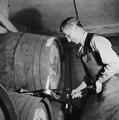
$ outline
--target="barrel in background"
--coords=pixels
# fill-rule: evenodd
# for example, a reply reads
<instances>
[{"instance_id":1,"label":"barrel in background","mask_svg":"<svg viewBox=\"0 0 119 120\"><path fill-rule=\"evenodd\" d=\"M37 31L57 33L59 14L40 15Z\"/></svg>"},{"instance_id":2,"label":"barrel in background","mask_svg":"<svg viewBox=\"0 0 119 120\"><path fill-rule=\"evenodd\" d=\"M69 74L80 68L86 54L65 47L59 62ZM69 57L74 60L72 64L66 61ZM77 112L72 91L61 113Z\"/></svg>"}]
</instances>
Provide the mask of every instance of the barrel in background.
<instances>
[{"instance_id":1,"label":"barrel in background","mask_svg":"<svg viewBox=\"0 0 119 120\"><path fill-rule=\"evenodd\" d=\"M18 120L37 120L35 119L49 120L49 118L47 110L44 104L41 102L42 98L38 98L28 95L16 93L15 92L13 93L9 93L9 95L11 99L11 100L14 105L16 111L17 117Z\"/></svg>"},{"instance_id":2,"label":"barrel in background","mask_svg":"<svg viewBox=\"0 0 119 120\"><path fill-rule=\"evenodd\" d=\"M61 58L62 58L63 54L62 51L62 46L59 39L53 36L48 36L36 34L26 33L7 33L9 34L4 34L0 35L0 75L1 73L0 79L0 83L8 90L16 90L22 88L30 90L34 90L45 89L46 87L50 89L62 88L63 86L63 79L64 71L63 66L64 64Z\"/></svg>"},{"instance_id":3,"label":"barrel in background","mask_svg":"<svg viewBox=\"0 0 119 120\"><path fill-rule=\"evenodd\" d=\"M6 89L0 84L0 120L16 120L17 119L15 110L10 98Z\"/></svg>"},{"instance_id":4,"label":"barrel in background","mask_svg":"<svg viewBox=\"0 0 119 120\"><path fill-rule=\"evenodd\" d=\"M36 97L25 94L22 94L14 92L9 92L9 95L12 102L16 111L17 119L18 120L64 120L64 116L62 111L57 103L54 104L54 101L52 104L49 100L49 99L41 97Z\"/></svg>"}]
</instances>

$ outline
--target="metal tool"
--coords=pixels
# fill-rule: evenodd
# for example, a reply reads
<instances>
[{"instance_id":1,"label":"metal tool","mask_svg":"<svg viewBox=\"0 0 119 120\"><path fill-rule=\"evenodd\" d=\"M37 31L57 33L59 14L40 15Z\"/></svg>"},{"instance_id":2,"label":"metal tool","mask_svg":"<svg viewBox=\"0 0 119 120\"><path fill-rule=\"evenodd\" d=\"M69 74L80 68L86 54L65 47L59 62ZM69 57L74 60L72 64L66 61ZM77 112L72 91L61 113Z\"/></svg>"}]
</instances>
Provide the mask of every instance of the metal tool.
<instances>
[{"instance_id":1,"label":"metal tool","mask_svg":"<svg viewBox=\"0 0 119 120\"><path fill-rule=\"evenodd\" d=\"M56 100L57 102L66 103L68 101L66 96L66 99L57 99L54 95L56 94L60 96L63 95L61 94L65 92L67 94L65 95L70 94L70 88L55 89L43 89L39 90L31 91L24 89L20 88L22 89L17 90L16 92L20 93L24 93L29 95L41 97L46 98L44 97L51 99L52 100Z\"/></svg>"}]
</instances>

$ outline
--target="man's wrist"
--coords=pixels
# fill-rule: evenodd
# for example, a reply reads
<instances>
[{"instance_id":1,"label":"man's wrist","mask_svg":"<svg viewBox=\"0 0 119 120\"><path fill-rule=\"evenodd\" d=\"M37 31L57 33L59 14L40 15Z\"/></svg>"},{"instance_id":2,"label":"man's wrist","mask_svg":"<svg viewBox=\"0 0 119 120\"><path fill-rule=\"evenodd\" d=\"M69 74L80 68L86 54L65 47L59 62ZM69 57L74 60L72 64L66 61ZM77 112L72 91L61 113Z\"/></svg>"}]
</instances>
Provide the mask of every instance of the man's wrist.
<instances>
[{"instance_id":1,"label":"man's wrist","mask_svg":"<svg viewBox=\"0 0 119 120\"><path fill-rule=\"evenodd\" d=\"M84 88L88 86L87 85L85 81L82 81L82 85Z\"/></svg>"}]
</instances>

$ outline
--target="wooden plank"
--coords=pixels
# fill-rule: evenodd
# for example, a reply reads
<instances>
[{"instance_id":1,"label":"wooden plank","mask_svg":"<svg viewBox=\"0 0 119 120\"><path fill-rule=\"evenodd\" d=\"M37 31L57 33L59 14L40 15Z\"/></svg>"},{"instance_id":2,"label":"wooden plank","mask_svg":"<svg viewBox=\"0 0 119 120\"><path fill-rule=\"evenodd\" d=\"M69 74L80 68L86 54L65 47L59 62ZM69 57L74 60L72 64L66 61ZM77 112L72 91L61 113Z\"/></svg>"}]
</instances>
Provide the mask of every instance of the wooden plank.
<instances>
[{"instance_id":1,"label":"wooden plank","mask_svg":"<svg viewBox=\"0 0 119 120\"><path fill-rule=\"evenodd\" d=\"M7 0L0 0L0 11L5 17L9 18L9 1Z\"/></svg>"},{"instance_id":2,"label":"wooden plank","mask_svg":"<svg viewBox=\"0 0 119 120\"><path fill-rule=\"evenodd\" d=\"M2 14L1 10L0 12L0 21L3 25L3 27L4 25L6 29L12 32L18 32L18 31L14 25L10 22L8 18L3 15L5 14Z\"/></svg>"},{"instance_id":3,"label":"wooden plank","mask_svg":"<svg viewBox=\"0 0 119 120\"><path fill-rule=\"evenodd\" d=\"M84 26L84 29L89 32L97 33L103 35L107 37L115 36L119 36L119 23L114 23L116 24L108 24L104 25L90 26ZM55 30L57 31L53 31L57 34L55 35L62 36L60 32L59 33L59 29L59 28Z\"/></svg>"},{"instance_id":4,"label":"wooden plank","mask_svg":"<svg viewBox=\"0 0 119 120\"><path fill-rule=\"evenodd\" d=\"M93 26L85 27L85 29L89 32L94 32L107 36L115 36L119 35L119 23L116 23L114 24L101 25Z\"/></svg>"}]
</instances>

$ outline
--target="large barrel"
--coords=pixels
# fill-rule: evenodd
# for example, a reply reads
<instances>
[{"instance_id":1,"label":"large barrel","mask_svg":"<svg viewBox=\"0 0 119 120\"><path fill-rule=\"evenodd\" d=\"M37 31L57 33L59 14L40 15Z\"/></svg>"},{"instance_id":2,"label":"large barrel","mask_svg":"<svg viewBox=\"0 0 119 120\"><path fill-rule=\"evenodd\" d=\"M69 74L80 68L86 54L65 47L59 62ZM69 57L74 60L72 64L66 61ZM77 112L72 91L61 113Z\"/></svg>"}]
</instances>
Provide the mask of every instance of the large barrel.
<instances>
[{"instance_id":1,"label":"large barrel","mask_svg":"<svg viewBox=\"0 0 119 120\"><path fill-rule=\"evenodd\" d=\"M15 110L10 98L7 91L6 90L1 84L0 87L0 120L16 120L17 119Z\"/></svg>"},{"instance_id":2,"label":"large barrel","mask_svg":"<svg viewBox=\"0 0 119 120\"><path fill-rule=\"evenodd\" d=\"M40 97L36 97L25 94L21 94L14 92L9 92L9 97L10 95L11 100L13 103L16 111L17 119L18 120L64 120L64 117L60 117L63 116L63 115L58 107L57 108L55 104L54 108L53 106L49 100L50 99Z\"/></svg>"},{"instance_id":3,"label":"large barrel","mask_svg":"<svg viewBox=\"0 0 119 120\"><path fill-rule=\"evenodd\" d=\"M26 33L7 33L9 34L4 34L0 35L0 83L5 86L6 90L16 90L22 88L30 90L36 90L48 88L50 89L54 89L63 87L63 69L62 65L63 62L61 58L63 54L62 53L62 46L59 39L53 36L48 36L36 34Z\"/></svg>"},{"instance_id":4,"label":"large barrel","mask_svg":"<svg viewBox=\"0 0 119 120\"><path fill-rule=\"evenodd\" d=\"M53 113L55 120L65 120L65 115L62 107L63 105L63 104L56 101L51 101L51 105Z\"/></svg>"}]
</instances>

